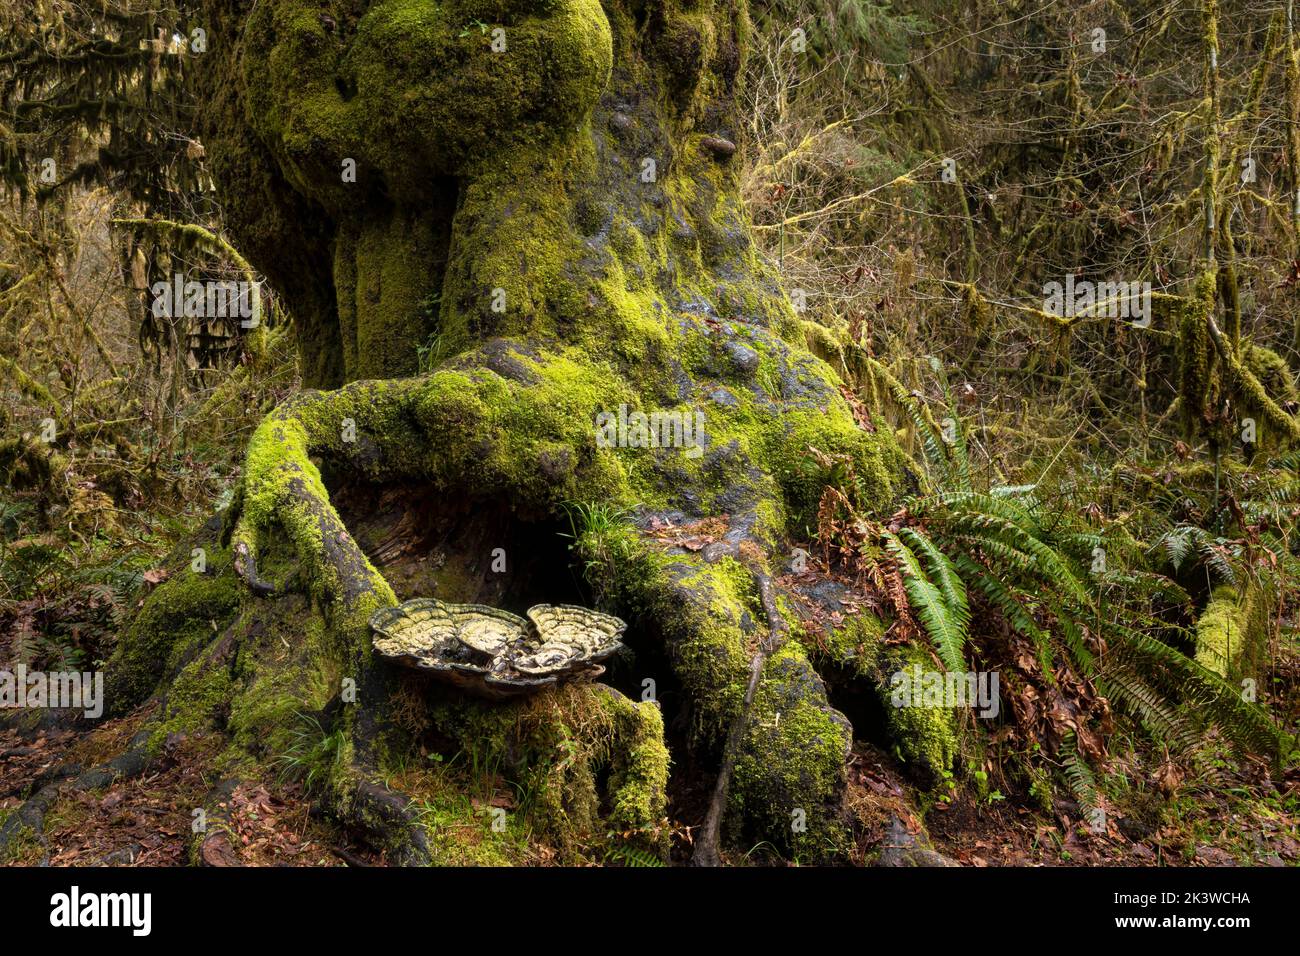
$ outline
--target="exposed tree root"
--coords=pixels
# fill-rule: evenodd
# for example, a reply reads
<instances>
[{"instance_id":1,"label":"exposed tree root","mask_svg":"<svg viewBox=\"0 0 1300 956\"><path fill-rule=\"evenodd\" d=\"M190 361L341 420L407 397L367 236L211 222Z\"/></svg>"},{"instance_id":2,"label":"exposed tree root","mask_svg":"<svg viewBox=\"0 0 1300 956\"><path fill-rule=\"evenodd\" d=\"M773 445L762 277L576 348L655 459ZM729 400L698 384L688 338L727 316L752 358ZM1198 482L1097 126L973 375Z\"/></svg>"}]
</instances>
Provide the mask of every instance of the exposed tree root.
<instances>
[{"instance_id":1,"label":"exposed tree root","mask_svg":"<svg viewBox=\"0 0 1300 956\"><path fill-rule=\"evenodd\" d=\"M738 751L749 724L755 694L768 657L784 643L787 629L776 606L771 579L760 571L756 576L764 609L768 617L769 629L768 636L759 642L758 648L751 661L748 681L740 713L733 719L727 738L722 762L700 838L696 842L691 862L696 866L716 866L721 864L718 848L722 820Z\"/></svg>"},{"instance_id":2,"label":"exposed tree root","mask_svg":"<svg viewBox=\"0 0 1300 956\"><path fill-rule=\"evenodd\" d=\"M120 780L130 779L143 774L149 763L146 747L150 734L142 731L134 737L127 751L89 770L83 770L78 764L62 764L46 772L36 784L37 790L0 825L0 859L4 859L18 843L28 839L36 841L43 847L47 847L43 831L46 813L65 792L85 792L106 787Z\"/></svg>"},{"instance_id":3,"label":"exposed tree root","mask_svg":"<svg viewBox=\"0 0 1300 956\"><path fill-rule=\"evenodd\" d=\"M205 796L201 808L203 812L203 827L194 833L192 852L195 862L202 866L225 867L241 865L241 859L231 838L232 833L230 800L241 781L235 777L220 780Z\"/></svg>"},{"instance_id":4,"label":"exposed tree root","mask_svg":"<svg viewBox=\"0 0 1300 956\"><path fill-rule=\"evenodd\" d=\"M385 853L391 862L403 866L428 865L434 861L425 831L412 811L410 798L374 782L364 780L357 783L346 800L339 809L340 820L351 829L364 837L369 845Z\"/></svg>"}]
</instances>

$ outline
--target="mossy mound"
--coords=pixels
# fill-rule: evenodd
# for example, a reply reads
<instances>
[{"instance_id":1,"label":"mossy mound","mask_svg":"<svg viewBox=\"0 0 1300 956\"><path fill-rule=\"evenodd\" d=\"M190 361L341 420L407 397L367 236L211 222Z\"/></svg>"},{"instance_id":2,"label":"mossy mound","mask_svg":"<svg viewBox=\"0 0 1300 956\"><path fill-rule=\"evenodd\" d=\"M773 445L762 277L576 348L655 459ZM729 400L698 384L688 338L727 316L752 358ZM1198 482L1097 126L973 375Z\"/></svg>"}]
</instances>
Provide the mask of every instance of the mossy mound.
<instances>
[{"instance_id":1,"label":"mossy mound","mask_svg":"<svg viewBox=\"0 0 1300 956\"><path fill-rule=\"evenodd\" d=\"M152 695L161 680L174 676L236 616L245 592L231 567L229 553L216 544L215 529L211 525L193 541L193 548L182 548L164 563L168 578L142 599L138 609L120 633L106 666L105 705L109 716L123 715Z\"/></svg>"},{"instance_id":2,"label":"mossy mound","mask_svg":"<svg viewBox=\"0 0 1300 956\"><path fill-rule=\"evenodd\" d=\"M733 835L769 840L778 847L810 860L832 859L848 832L838 800L844 781L844 769L854 731L846 717L827 703L825 687L798 642L790 641L766 662L747 729L746 741L736 765L734 792L730 808L735 821Z\"/></svg>"},{"instance_id":3,"label":"mossy mound","mask_svg":"<svg viewBox=\"0 0 1300 956\"><path fill-rule=\"evenodd\" d=\"M959 750L959 732L956 712L951 707L931 706L917 706L914 700L902 704L892 699L889 682L881 684L881 695L886 708L891 739L895 744L897 755L908 765L917 769L923 777L935 783L950 779ZM884 670L889 674L918 666L925 672L935 671L936 665L925 649L915 645L905 645L886 657Z\"/></svg>"},{"instance_id":4,"label":"mossy mound","mask_svg":"<svg viewBox=\"0 0 1300 956\"><path fill-rule=\"evenodd\" d=\"M1259 676L1258 669L1267 647L1270 620L1276 608L1276 595L1269 584L1248 580L1240 588L1234 585L1222 585L1214 589L1206 606L1196 623L1196 658L1199 663L1224 678L1234 680Z\"/></svg>"}]
</instances>

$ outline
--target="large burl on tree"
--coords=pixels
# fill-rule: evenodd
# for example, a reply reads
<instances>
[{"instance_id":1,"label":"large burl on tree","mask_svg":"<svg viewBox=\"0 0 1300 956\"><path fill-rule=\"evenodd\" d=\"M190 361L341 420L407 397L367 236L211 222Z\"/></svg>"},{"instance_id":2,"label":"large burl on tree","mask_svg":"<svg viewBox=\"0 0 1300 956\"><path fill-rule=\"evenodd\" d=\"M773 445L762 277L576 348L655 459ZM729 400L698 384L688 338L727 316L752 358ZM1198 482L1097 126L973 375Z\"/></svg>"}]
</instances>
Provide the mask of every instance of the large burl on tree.
<instances>
[{"instance_id":1,"label":"large burl on tree","mask_svg":"<svg viewBox=\"0 0 1300 956\"><path fill-rule=\"evenodd\" d=\"M428 830L385 780L429 751L479 754L527 793L531 827L559 846L597 847L610 840L665 854L670 777L694 828L696 862L717 862L719 847L770 843L815 858L831 855L845 833L844 772L853 733L797 639L800 623L776 581L815 514L829 460L851 468L870 496L886 507L902 472L891 438L854 414L832 369L806 349L800 322L774 270L754 249L733 166L749 22L744 2L668 0L260 0L212 2L209 56L199 74L205 142L234 241L278 291L297 325L306 390L272 413L253 436L236 500L206 531L207 572L177 571L142 604L109 663L108 706L120 714L155 694L162 699L152 739L217 723L231 736L230 771L281 752L299 714L313 714L341 740L323 803L403 863L436 859ZM522 611L536 603L588 603L626 619L628 656L598 682L579 681L508 702L485 701L394 666L372 652L374 612L418 596ZM703 412L703 454L672 447L602 447L595 420L617 410ZM705 548L680 547L663 529L710 519ZM650 677L658 700L639 700Z\"/></svg>"}]
</instances>

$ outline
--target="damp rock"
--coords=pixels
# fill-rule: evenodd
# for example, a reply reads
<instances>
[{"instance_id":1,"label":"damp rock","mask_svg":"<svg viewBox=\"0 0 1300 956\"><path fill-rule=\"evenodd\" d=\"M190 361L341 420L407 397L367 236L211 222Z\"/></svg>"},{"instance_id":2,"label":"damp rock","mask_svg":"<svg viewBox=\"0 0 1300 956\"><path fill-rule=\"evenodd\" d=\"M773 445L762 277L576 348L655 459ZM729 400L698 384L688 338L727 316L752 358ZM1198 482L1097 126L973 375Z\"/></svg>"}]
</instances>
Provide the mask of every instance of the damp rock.
<instances>
[{"instance_id":1,"label":"damp rock","mask_svg":"<svg viewBox=\"0 0 1300 956\"><path fill-rule=\"evenodd\" d=\"M755 350L739 342L729 341L726 346L728 354L735 369L745 379L752 378L757 372L760 364L760 357Z\"/></svg>"},{"instance_id":2,"label":"damp rock","mask_svg":"<svg viewBox=\"0 0 1300 956\"><path fill-rule=\"evenodd\" d=\"M709 136L701 140L701 145L716 157L720 159L725 159L730 157L736 153L736 147L734 143L724 138L713 136Z\"/></svg>"}]
</instances>

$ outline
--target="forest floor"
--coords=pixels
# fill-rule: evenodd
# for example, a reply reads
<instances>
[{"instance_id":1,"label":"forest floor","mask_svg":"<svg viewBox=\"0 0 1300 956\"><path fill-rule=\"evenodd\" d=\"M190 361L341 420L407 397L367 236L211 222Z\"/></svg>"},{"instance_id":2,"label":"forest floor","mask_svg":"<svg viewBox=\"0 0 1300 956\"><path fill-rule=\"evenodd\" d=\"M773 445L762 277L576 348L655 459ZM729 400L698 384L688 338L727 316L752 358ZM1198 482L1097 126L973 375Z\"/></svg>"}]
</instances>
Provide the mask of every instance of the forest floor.
<instances>
[{"instance_id":1,"label":"forest floor","mask_svg":"<svg viewBox=\"0 0 1300 956\"><path fill-rule=\"evenodd\" d=\"M1093 832L1063 787L1047 806L1031 801L1011 765L1014 750L1031 743L1006 740L990 751L985 787L936 788L924 784L873 736L866 720L847 771L852 844L841 858L869 866L896 842L901 829L929 841L938 853L964 866L1149 866L1300 865L1300 766L1275 777L1265 763L1239 758L1214 739L1172 760L1149 742L1117 733L1100 784L1108 799L1105 832ZM274 757L233 789L223 808L229 839L199 842L193 833L194 813L231 771L221 763L230 741L218 730L170 739L142 774L96 789L76 790L69 764L90 769L123 752L151 715L148 704L126 717L104 722L86 733L53 730L26 734L0 728L0 824L43 786L59 780L60 793L44 817L43 841L28 840L4 862L13 865L185 866L197 861L210 865L321 866L384 865L384 861L314 810L316 799ZM0 617L0 664L21 659L20 646L35 645L39 653L83 661L103 658L133 582L158 583L160 555L170 549L175 535L148 521L134 548L99 534L94 545L69 551L78 561L50 572L32 564L47 583L36 596L7 605ZM389 785L416 798L439 863L479 865L630 862L547 845L523 826L504 835L491 832L492 807L509 806L516 795L506 780L449 758L434 774L397 774ZM1300 699L1300 647L1292 619L1287 619L1273 650L1267 687L1283 722L1293 724ZM700 823L707 800L708 767L679 779L668 809L675 836L672 862L688 860L692 827ZM780 583L812 593L836 583L834 607L868 604L847 579L829 582L811 573ZM790 865L762 845L725 855L731 865ZM714 540L707 527L664 530L667 542L694 550ZM10 560L13 575L26 567Z\"/></svg>"},{"instance_id":2,"label":"forest floor","mask_svg":"<svg viewBox=\"0 0 1300 956\"><path fill-rule=\"evenodd\" d=\"M1155 768L1154 778L1172 789L1172 794L1155 794L1150 812L1114 817L1103 836L1081 822L1076 808L1060 803L1051 811L960 791L947 801L918 790L891 756L867 743L858 743L849 766L849 805L856 820L854 862L872 863L889 842L892 824L918 834L927 829L935 851L964 866L1157 866L1300 865L1300 772L1292 771L1274 784L1264 766L1219 760L1196 778L1184 777L1171 766ZM169 740L144 774L88 792L65 788L45 816L44 841L24 843L6 862L10 865L184 866L193 862L192 813L222 776L213 763L225 746L223 734L211 732ZM271 777L242 782L223 805L228 814L229 844L205 844L202 862L208 865L299 866L384 865L384 861L313 812L313 801L300 784ZM72 761L88 768L120 752L148 715L146 707L131 716L108 722L84 735L55 730L24 738L12 730L0 730L0 822L21 805L23 797L48 781L51 771ZM492 840L484 814L481 833L467 833L463 820L453 824L458 851L449 855L450 862L467 862L465 843ZM511 862L546 865L558 858L552 849L532 841ZM505 780L488 781L484 805L511 792ZM761 862L757 856L736 855L729 863ZM684 842L675 857L690 852Z\"/></svg>"},{"instance_id":3,"label":"forest floor","mask_svg":"<svg viewBox=\"0 0 1300 956\"><path fill-rule=\"evenodd\" d=\"M975 786L928 787L869 735L856 743L849 765L846 807L853 821L847 862L871 865L906 831L928 841L943 857L963 866L1155 866L1300 865L1300 766L1275 779L1266 763L1242 759L1213 740L1174 761L1149 744L1117 739L1101 786L1107 790L1108 816L1104 832L1094 832L1062 789L1048 807L1030 801L1023 786L1003 779L1001 766L990 766L983 796ZM386 862L315 811L316 799L273 758L234 788L222 808L228 839L198 841L193 832L194 815L229 772L221 763L230 741L218 731L169 738L143 773L96 789L77 790L69 767L92 768L126 751L157 705L148 703L129 716L104 722L84 733L53 729L25 734L0 728L0 824L40 788L55 781L61 790L44 817L43 841L27 840L5 862L10 865L185 866L197 861L209 865L308 866L382 865ZM515 795L507 780L450 760L434 774L399 774L389 781L394 789L413 795L430 830L436 859L443 863L549 865L559 862L624 863L550 846L529 832L491 833L492 806L510 806ZM18 614L0 618L0 661L15 658L15 644L26 632L67 633L84 642L111 632L113 615L102 589L88 586L77 576L53 596L23 603ZM689 859L691 833L706 806L693 777L674 792L668 810L674 825L673 863ZM1272 659L1271 686L1279 701L1300 698L1300 657L1293 628L1287 627ZM731 865L789 865L762 845L724 855ZM135 559L149 582L152 551L162 550L156 542ZM699 547L710 538L702 532L684 546Z\"/></svg>"},{"instance_id":4,"label":"forest floor","mask_svg":"<svg viewBox=\"0 0 1300 956\"><path fill-rule=\"evenodd\" d=\"M207 733L169 740L144 774L87 792L65 787L45 816L44 845L30 839L6 862L10 865L184 866L191 863L193 813L219 778L211 761L224 747L221 734ZM347 856L367 862L366 850L352 848L344 836L312 815L311 804L298 784L242 783L226 804L232 844L238 847L236 859L204 854L206 864L340 866ZM70 731L43 732L25 740L12 730L0 731L0 821L22 804L22 797L48 782L51 772L70 763L89 768L120 753L147 716L147 707L133 715L110 721L82 736Z\"/></svg>"}]
</instances>

